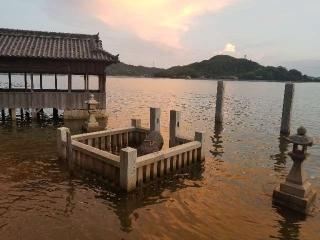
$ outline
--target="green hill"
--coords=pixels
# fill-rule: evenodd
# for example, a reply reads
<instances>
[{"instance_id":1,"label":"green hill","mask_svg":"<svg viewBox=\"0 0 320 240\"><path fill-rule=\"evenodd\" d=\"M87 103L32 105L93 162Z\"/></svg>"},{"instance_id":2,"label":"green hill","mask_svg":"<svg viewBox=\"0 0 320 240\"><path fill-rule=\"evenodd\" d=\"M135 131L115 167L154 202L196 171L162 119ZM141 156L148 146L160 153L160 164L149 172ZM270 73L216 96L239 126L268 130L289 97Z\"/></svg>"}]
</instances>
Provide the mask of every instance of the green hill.
<instances>
[{"instance_id":1,"label":"green hill","mask_svg":"<svg viewBox=\"0 0 320 240\"><path fill-rule=\"evenodd\" d=\"M154 68L139 66L128 65L123 63L115 64L106 68L107 75L118 76L131 76L173 78L212 79L226 79L249 80L261 80L284 81L317 81L317 79L309 77L294 69L290 70L280 66L279 67L263 66L256 62L241 58L236 58L226 55L217 55L208 60L198 62L183 66L175 66L168 69Z\"/></svg>"},{"instance_id":2,"label":"green hill","mask_svg":"<svg viewBox=\"0 0 320 240\"><path fill-rule=\"evenodd\" d=\"M106 70L107 75L116 76L127 76L146 77L151 77L156 73L161 71L165 69L147 67L141 66L136 66L130 65L123 63L119 63L117 64L113 64L107 67Z\"/></svg>"},{"instance_id":3,"label":"green hill","mask_svg":"<svg viewBox=\"0 0 320 240\"><path fill-rule=\"evenodd\" d=\"M304 80L309 79L307 76L303 76L300 71L294 70L289 71L283 67L270 67L272 66L265 67L253 61L245 59L239 58L235 58L230 56L224 55L217 55L210 59L202 61L183 66L178 66L174 67L155 73L154 77L182 78L189 78L212 79L229 79L252 80L264 80L293 81L300 81Z\"/></svg>"}]
</instances>

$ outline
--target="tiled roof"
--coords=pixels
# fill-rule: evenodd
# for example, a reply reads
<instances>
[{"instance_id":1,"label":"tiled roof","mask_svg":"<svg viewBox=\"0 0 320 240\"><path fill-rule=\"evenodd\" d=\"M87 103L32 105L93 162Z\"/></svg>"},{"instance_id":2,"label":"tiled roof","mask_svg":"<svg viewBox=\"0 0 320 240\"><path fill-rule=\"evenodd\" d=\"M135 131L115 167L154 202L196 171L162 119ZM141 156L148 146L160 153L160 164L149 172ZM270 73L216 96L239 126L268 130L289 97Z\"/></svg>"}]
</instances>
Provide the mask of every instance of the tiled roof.
<instances>
[{"instance_id":1,"label":"tiled roof","mask_svg":"<svg viewBox=\"0 0 320 240\"><path fill-rule=\"evenodd\" d=\"M22 57L56 59L88 60L111 62L118 62L118 56L115 56L103 50L102 46L102 42L99 38L99 34L94 35L78 34L65 33L47 32L36 31L18 30L0 28L0 57Z\"/></svg>"}]
</instances>

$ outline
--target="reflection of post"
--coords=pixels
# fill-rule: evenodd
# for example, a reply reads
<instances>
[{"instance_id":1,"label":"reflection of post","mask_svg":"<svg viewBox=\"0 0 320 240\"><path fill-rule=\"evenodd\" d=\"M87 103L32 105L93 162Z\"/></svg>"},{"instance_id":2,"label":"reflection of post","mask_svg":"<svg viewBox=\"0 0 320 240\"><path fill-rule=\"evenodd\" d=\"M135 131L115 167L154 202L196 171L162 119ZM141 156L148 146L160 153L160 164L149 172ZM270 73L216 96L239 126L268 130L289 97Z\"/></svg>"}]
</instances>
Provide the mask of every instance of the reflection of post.
<instances>
[{"instance_id":1,"label":"reflection of post","mask_svg":"<svg viewBox=\"0 0 320 240\"><path fill-rule=\"evenodd\" d=\"M290 124L292 108L292 104L294 93L294 84L292 83L286 83L285 88L283 104L283 108L281 124L281 134L290 134Z\"/></svg>"},{"instance_id":2,"label":"reflection of post","mask_svg":"<svg viewBox=\"0 0 320 240\"><path fill-rule=\"evenodd\" d=\"M286 163L287 154L286 153L288 149L288 143L284 136L280 136L279 139L279 153L276 154L271 156L272 159L275 160L274 166L274 170L278 172L279 172L284 169L284 167Z\"/></svg>"},{"instance_id":3,"label":"reflection of post","mask_svg":"<svg viewBox=\"0 0 320 240\"><path fill-rule=\"evenodd\" d=\"M215 119L216 123L222 123L223 121L223 114L224 96L224 82L222 81L218 81L217 89L216 102L216 108Z\"/></svg>"},{"instance_id":4,"label":"reflection of post","mask_svg":"<svg viewBox=\"0 0 320 240\"><path fill-rule=\"evenodd\" d=\"M222 157L223 151L223 145L222 147L223 141L222 136L221 134L223 130L223 125L218 123L215 124L214 132L214 136L212 137L211 138L213 145L214 149L209 152L215 157L219 156Z\"/></svg>"}]
</instances>

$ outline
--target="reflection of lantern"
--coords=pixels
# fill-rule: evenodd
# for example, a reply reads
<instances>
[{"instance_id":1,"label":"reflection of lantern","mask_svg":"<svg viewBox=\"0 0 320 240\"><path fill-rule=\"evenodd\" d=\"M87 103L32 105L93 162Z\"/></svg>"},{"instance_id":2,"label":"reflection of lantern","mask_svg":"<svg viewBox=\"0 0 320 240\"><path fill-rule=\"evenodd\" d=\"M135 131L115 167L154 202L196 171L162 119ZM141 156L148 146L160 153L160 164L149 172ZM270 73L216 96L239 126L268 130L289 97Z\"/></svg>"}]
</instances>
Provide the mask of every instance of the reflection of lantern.
<instances>
[{"instance_id":1,"label":"reflection of lantern","mask_svg":"<svg viewBox=\"0 0 320 240\"><path fill-rule=\"evenodd\" d=\"M293 143L293 150L289 154L293 161L293 165L287 177L285 182L280 184L280 186L274 191L273 196L274 202L292 209L296 210L300 212L307 213L309 208L311 204L314 200L316 195L315 191L312 190L310 182L308 182L306 175L303 170L303 163L307 156L307 147L312 146L313 142L312 138L308 137L306 134L306 129L303 127L299 127L296 134L285 139L290 143Z\"/></svg>"},{"instance_id":2,"label":"reflection of lantern","mask_svg":"<svg viewBox=\"0 0 320 240\"><path fill-rule=\"evenodd\" d=\"M87 104L88 114L89 112L89 117L88 121L86 121L84 128L87 132L90 132L100 130L99 123L97 122L95 114L97 113L97 107L99 103L94 99L94 95L92 94L91 93L89 100L85 102Z\"/></svg>"}]
</instances>

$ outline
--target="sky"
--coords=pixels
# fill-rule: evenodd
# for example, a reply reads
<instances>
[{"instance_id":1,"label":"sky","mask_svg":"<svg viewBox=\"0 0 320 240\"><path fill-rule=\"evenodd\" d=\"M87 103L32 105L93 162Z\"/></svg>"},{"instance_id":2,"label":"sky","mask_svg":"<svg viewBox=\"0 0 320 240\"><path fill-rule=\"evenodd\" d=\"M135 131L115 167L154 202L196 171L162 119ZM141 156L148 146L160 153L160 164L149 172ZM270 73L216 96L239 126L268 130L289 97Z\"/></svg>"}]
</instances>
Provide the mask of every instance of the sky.
<instances>
[{"instance_id":1,"label":"sky","mask_svg":"<svg viewBox=\"0 0 320 240\"><path fill-rule=\"evenodd\" d=\"M217 54L226 54L237 57L246 57L261 64L275 66L282 65L288 68L294 68L312 76L320 76L320 0L314 0L9 0L0 0L0 27L21 29L94 34L99 32L105 50L113 54L120 54L120 60L128 64L161 67L168 67L176 65L182 65L201 60L208 59Z\"/></svg>"}]
</instances>

